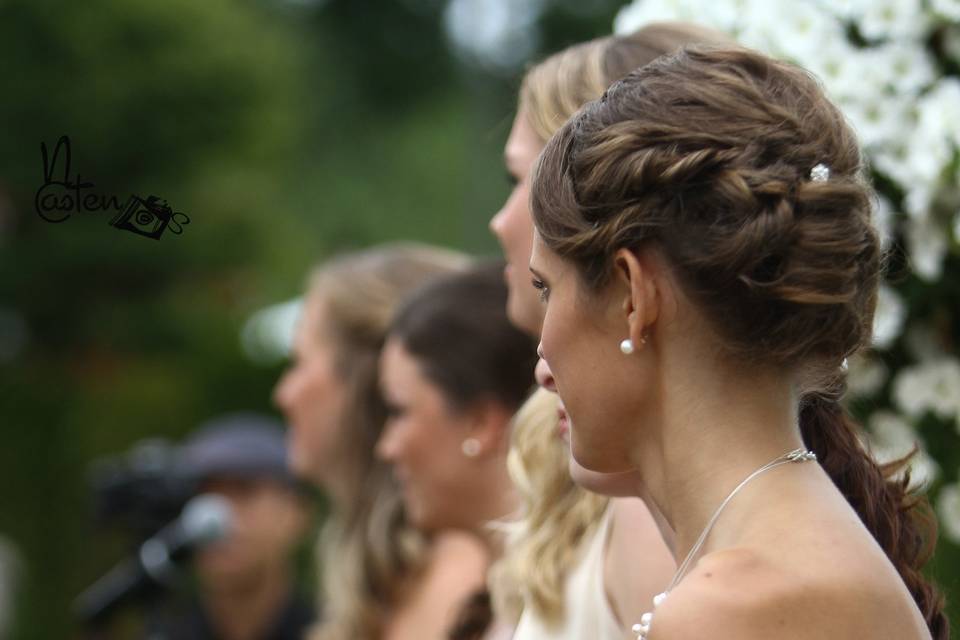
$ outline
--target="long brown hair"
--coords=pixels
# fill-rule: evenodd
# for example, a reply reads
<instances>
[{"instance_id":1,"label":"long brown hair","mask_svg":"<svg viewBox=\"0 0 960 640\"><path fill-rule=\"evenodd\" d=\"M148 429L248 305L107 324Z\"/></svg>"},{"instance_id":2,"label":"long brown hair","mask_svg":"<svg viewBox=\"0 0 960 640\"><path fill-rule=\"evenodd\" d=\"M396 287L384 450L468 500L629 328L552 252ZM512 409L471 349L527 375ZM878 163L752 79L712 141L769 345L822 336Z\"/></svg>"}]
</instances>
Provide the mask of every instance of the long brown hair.
<instances>
[{"instance_id":1,"label":"long brown hair","mask_svg":"<svg viewBox=\"0 0 960 640\"><path fill-rule=\"evenodd\" d=\"M855 425L839 405L843 360L869 343L882 263L878 237L870 221L873 192L866 182L856 136L813 77L799 68L747 50L691 47L632 73L569 121L546 146L536 170L531 196L534 221L542 239L552 250L576 264L586 286L597 289L608 280L614 251L654 243L665 253L689 296L709 313L729 355L741 361L777 366L802 374L801 432L806 442L890 558L913 595L935 638L949 637L942 596L919 573L935 542L936 524L926 516L925 499L909 494L906 480L892 477L906 461L880 467L859 444ZM826 180L811 169L820 165L830 173Z\"/></svg>"},{"instance_id":2,"label":"long brown hair","mask_svg":"<svg viewBox=\"0 0 960 640\"><path fill-rule=\"evenodd\" d=\"M556 437L554 429L542 423L546 420L556 423L556 407L543 412L546 419L518 421L513 429L509 466L512 477L524 501L524 519L515 530L502 559L491 569L493 598L499 614L515 620L522 606L528 606L548 625L560 624L565 614L567 575L583 552L581 542L595 530L608 506L609 499L579 487L571 479L568 468L568 447ZM728 35L695 24L680 22L655 22L628 34L607 36L574 45L550 56L527 70L521 86L518 109L536 134L544 143L587 102L599 98L611 84L635 69L691 43L730 42ZM556 399L544 391L537 404L556 404Z\"/></svg>"}]
</instances>

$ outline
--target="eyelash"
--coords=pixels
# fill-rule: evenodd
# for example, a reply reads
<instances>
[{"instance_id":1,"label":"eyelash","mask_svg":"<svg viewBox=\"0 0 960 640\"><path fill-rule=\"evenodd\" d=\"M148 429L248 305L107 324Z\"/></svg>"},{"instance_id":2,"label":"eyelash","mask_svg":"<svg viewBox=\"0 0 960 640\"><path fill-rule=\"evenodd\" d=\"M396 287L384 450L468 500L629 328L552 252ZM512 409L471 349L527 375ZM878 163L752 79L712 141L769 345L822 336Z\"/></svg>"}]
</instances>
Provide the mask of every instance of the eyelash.
<instances>
[{"instance_id":1,"label":"eyelash","mask_svg":"<svg viewBox=\"0 0 960 640\"><path fill-rule=\"evenodd\" d=\"M549 296L549 288L544 281L534 278L532 280L532 284L535 289L537 289L539 298L540 298L541 302L546 302Z\"/></svg>"}]
</instances>

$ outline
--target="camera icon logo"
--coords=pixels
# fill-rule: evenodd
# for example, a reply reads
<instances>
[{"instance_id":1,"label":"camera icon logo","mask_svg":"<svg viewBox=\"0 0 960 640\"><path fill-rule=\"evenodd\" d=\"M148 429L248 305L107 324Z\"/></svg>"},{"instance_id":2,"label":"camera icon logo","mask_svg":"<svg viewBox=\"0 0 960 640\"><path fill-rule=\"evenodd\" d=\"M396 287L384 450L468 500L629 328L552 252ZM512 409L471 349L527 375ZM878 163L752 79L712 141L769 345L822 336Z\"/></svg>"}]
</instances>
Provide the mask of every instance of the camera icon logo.
<instances>
[{"instance_id":1,"label":"camera icon logo","mask_svg":"<svg viewBox=\"0 0 960 640\"><path fill-rule=\"evenodd\" d=\"M182 225L188 224L190 220L188 216L181 212L174 212L167 202L159 197L152 195L144 199L132 194L121 211L108 223L116 228L134 233L141 236L158 240L167 229L172 233L178 234L182 233Z\"/></svg>"}]
</instances>

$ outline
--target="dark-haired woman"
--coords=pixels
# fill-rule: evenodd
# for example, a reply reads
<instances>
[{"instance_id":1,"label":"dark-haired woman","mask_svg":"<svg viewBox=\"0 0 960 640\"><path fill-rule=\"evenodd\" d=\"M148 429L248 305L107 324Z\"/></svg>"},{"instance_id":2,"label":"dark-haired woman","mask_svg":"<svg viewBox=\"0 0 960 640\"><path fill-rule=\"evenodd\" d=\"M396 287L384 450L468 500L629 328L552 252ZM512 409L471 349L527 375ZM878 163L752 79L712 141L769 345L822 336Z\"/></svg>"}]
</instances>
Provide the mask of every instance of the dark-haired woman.
<instances>
[{"instance_id":1,"label":"dark-haired woman","mask_svg":"<svg viewBox=\"0 0 960 640\"><path fill-rule=\"evenodd\" d=\"M390 414L376 451L393 466L411 523L429 532L456 530L471 532L484 542L494 558L499 552L498 532L490 524L514 514L519 500L507 471L506 458L512 419L533 385L534 341L510 324L505 311L507 292L501 263L492 263L441 279L425 286L404 305L391 325L381 360L381 386ZM480 593L473 603L478 606L464 608L459 625L449 633L451 638L489 638L503 632L492 622L488 596Z\"/></svg>"},{"instance_id":2,"label":"dark-haired woman","mask_svg":"<svg viewBox=\"0 0 960 640\"><path fill-rule=\"evenodd\" d=\"M848 638L947 639L941 598L919 573L935 533L924 529L904 481L891 478L892 468L880 468L860 447L854 425L839 405L844 360L868 343L881 267L879 244L870 220L871 200L854 134L811 76L798 68L743 49L690 49L635 71L567 123L547 144L534 176L531 199L536 231L531 268L546 305L540 352L571 419L573 457L586 468L607 473L638 469L646 492L674 529L679 572L634 628L640 638L738 640Z\"/></svg>"}]
</instances>

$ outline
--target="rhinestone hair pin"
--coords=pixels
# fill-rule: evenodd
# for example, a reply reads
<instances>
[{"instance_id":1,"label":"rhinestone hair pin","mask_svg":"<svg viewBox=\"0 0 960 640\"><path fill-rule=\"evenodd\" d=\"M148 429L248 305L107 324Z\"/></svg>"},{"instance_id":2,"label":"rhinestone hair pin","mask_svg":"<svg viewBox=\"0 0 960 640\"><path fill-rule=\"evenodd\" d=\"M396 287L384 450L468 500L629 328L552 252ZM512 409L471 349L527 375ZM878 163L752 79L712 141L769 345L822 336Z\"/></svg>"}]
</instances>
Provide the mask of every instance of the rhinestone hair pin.
<instances>
[{"instance_id":1,"label":"rhinestone hair pin","mask_svg":"<svg viewBox=\"0 0 960 640\"><path fill-rule=\"evenodd\" d=\"M818 163L810 170L810 179L814 182L824 182L828 180L830 176L830 168L826 165L822 163Z\"/></svg>"}]
</instances>

